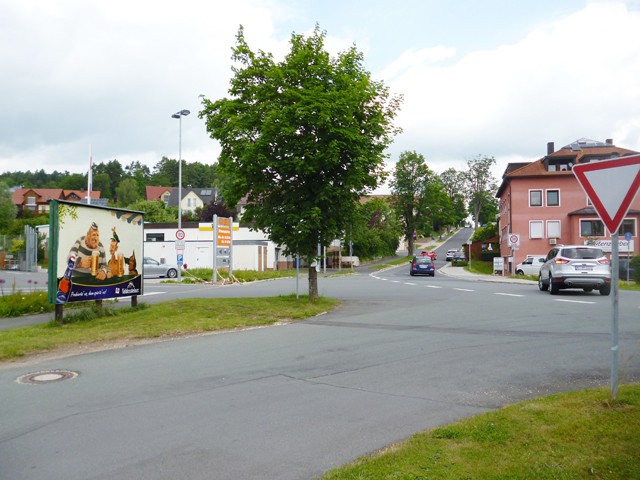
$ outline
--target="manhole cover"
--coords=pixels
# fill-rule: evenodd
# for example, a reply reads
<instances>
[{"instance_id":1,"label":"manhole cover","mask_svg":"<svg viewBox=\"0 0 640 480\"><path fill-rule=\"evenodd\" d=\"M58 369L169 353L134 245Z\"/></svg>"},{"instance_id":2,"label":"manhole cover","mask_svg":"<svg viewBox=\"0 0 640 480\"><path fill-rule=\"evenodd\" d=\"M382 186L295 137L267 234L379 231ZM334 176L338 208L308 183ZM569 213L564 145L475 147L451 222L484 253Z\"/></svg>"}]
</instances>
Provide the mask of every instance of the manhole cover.
<instances>
[{"instance_id":1,"label":"manhole cover","mask_svg":"<svg viewBox=\"0 0 640 480\"><path fill-rule=\"evenodd\" d=\"M76 372L65 370L50 370L48 371L44 371L27 374L20 377L15 381L21 384L43 384L76 378L79 374Z\"/></svg>"}]
</instances>

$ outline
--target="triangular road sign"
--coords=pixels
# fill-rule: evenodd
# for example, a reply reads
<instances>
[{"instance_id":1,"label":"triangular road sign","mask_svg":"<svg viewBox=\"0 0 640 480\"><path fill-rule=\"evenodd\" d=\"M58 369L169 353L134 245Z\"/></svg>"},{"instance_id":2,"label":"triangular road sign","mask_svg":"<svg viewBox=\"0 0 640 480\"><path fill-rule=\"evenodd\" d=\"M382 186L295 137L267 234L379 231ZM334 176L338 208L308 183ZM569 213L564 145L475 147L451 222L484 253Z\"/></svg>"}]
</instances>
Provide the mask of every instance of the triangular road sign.
<instances>
[{"instance_id":1,"label":"triangular road sign","mask_svg":"<svg viewBox=\"0 0 640 480\"><path fill-rule=\"evenodd\" d=\"M593 161L589 163L574 165L572 170L576 178L591 201L596 211L607 228L612 234L617 232L635 197L640 186L640 155L632 155L611 160Z\"/></svg>"}]
</instances>

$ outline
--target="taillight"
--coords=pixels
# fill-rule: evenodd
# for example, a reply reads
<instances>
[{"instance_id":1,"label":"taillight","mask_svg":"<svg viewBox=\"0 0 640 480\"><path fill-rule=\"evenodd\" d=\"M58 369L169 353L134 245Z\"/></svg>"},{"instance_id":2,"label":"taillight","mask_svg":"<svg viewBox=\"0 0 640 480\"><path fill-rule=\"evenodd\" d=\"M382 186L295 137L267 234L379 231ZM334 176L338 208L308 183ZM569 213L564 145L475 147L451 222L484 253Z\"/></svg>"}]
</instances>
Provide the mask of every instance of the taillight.
<instances>
[{"instance_id":1,"label":"taillight","mask_svg":"<svg viewBox=\"0 0 640 480\"><path fill-rule=\"evenodd\" d=\"M598 260L598 263L605 265L609 264L609 260L607 258L603 258Z\"/></svg>"},{"instance_id":2,"label":"taillight","mask_svg":"<svg viewBox=\"0 0 640 480\"><path fill-rule=\"evenodd\" d=\"M559 264L566 264L570 262L570 260L562 258L557 258L554 262L554 263Z\"/></svg>"},{"instance_id":3,"label":"taillight","mask_svg":"<svg viewBox=\"0 0 640 480\"><path fill-rule=\"evenodd\" d=\"M413 262L412 264L412 268L414 268L415 270L416 266L416 262Z\"/></svg>"}]
</instances>

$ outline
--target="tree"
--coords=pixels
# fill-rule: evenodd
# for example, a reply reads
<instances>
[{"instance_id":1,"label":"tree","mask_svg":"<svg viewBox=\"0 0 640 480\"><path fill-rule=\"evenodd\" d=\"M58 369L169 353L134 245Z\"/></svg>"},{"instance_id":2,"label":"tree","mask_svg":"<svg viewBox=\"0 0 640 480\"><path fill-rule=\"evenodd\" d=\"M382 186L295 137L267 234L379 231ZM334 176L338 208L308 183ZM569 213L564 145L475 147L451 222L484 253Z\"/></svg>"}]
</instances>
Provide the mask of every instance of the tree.
<instances>
[{"instance_id":1,"label":"tree","mask_svg":"<svg viewBox=\"0 0 640 480\"><path fill-rule=\"evenodd\" d=\"M426 194L429 176L433 174L428 167L423 156L415 152L406 151L401 153L392 178L390 184L393 202L398 218L402 225L403 234L408 243L408 254L412 254L414 250L414 233L423 227L426 207Z\"/></svg>"},{"instance_id":2,"label":"tree","mask_svg":"<svg viewBox=\"0 0 640 480\"><path fill-rule=\"evenodd\" d=\"M156 223L171 223L177 221L177 216L173 209L167 209L164 202L159 200L148 201L146 200L138 200L130 204L126 207L131 210L141 211L145 213L144 220L145 222Z\"/></svg>"},{"instance_id":3,"label":"tree","mask_svg":"<svg viewBox=\"0 0 640 480\"><path fill-rule=\"evenodd\" d=\"M478 228L480 217L480 212L482 208L490 199L494 197L494 193L497 189L497 183L491 172L491 168L496 162L495 158L478 155L477 157L467 162L468 169L465 173L465 177L469 204L469 209L473 216L475 228Z\"/></svg>"},{"instance_id":4,"label":"tree","mask_svg":"<svg viewBox=\"0 0 640 480\"><path fill-rule=\"evenodd\" d=\"M356 206L356 215L350 237L353 243L354 252L361 258L369 258L394 255L398 247L399 239L402 233L402 229L392 208L387 201L379 198L372 198L364 201Z\"/></svg>"},{"instance_id":5,"label":"tree","mask_svg":"<svg viewBox=\"0 0 640 480\"><path fill-rule=\"evenodd\" d=\"M83 174L75 173L77 174L70 174L64 177L60 183L59 188L66 190L85 190L88 185L87 176Z\"/></svg>"},{"instance_id":6,"label":"tree","mask_svg":"<svg viewBox=\"0 0 640 480\"><path fill-rule=\"evenodd\" d=\"M132 178L126 178L122 180L116 189L116 193L117 205L122 208L126 207L142 198L138 190L138 183Z\"/></svg>"},{"instance_id":7,"label":"tree","mask_svg":"<svg viewBox=\"0 0 640 480\"><path fill-rule=\"evenodd\" d=\"M466 188L466 177L464 172L460 172L450 167L439 175L440 181L446 194L447 194L453 203L453 216L451 225L458 225L467 217L467 211L465 206Z\"/></svg>"},{"instance_id":8,"label":"tree","mask_svg":"<svg viewBox=\"0 0 640 480\"><path fill-rule=\"evenodd\" d=\"M6 183L0 182L0 232L5 234L9 230L17 216L17 208L13 201L11 193Z\"/></svg>"},{"instance_id":9,"label":"tree","mask_svg":"<svg viewBox=\"0 0 640 480\"><path fill-rule=\"evenodd\" d=\"M231 81L230 96L213 102L203 97L200 117L205 118L208 133L222 145L218 166L230 181L224 183L222 193L227 203L235 205L242 197L247 196L248 204L242 219L253 223L253 228L263 230L288 253L300 254L311 263L315 257L318 242L324 245L343 235L351 221L355 204L364 193L377 187L384 177L384 152L397 130L392 124L401 98L390 96L387 86L372 79L363 66L363 56L353 47L333 58L324 50L325 34L317 26L309 37L293 33L290 42L291 50L282 62L276 63L271 54L260 51L253 53L246 42L242 26L238 32L232 58L240 65L233 67L234 77ZM314 302L318 297L317 272L309 267L309 299Z\"/></svg>"}]
</instances>

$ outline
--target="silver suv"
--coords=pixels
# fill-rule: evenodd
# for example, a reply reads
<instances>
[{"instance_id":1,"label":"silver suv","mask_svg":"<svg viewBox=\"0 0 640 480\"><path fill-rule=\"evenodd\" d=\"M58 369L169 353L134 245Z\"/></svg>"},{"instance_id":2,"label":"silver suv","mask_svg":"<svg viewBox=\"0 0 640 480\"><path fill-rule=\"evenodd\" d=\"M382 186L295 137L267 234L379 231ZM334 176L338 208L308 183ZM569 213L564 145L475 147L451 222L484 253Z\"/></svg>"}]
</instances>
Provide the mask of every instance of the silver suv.
<instances>
[{"instance_id":1,"label":"silver suv","mask_svg":"<svg viewBox=\"0 0 640 480\"><path fill-rule=\"evenodd\" d=\"M558 246L550 250L539 272L538 285L541 291L549 290L551 294L557 294L560 289L573 288L582 288L586 293L598 288L601 295L609 295L611 288L611 271L609 259L604 254L601 248L582 245L572 245L568 246Z\"/></svg>"}]
</instances>

